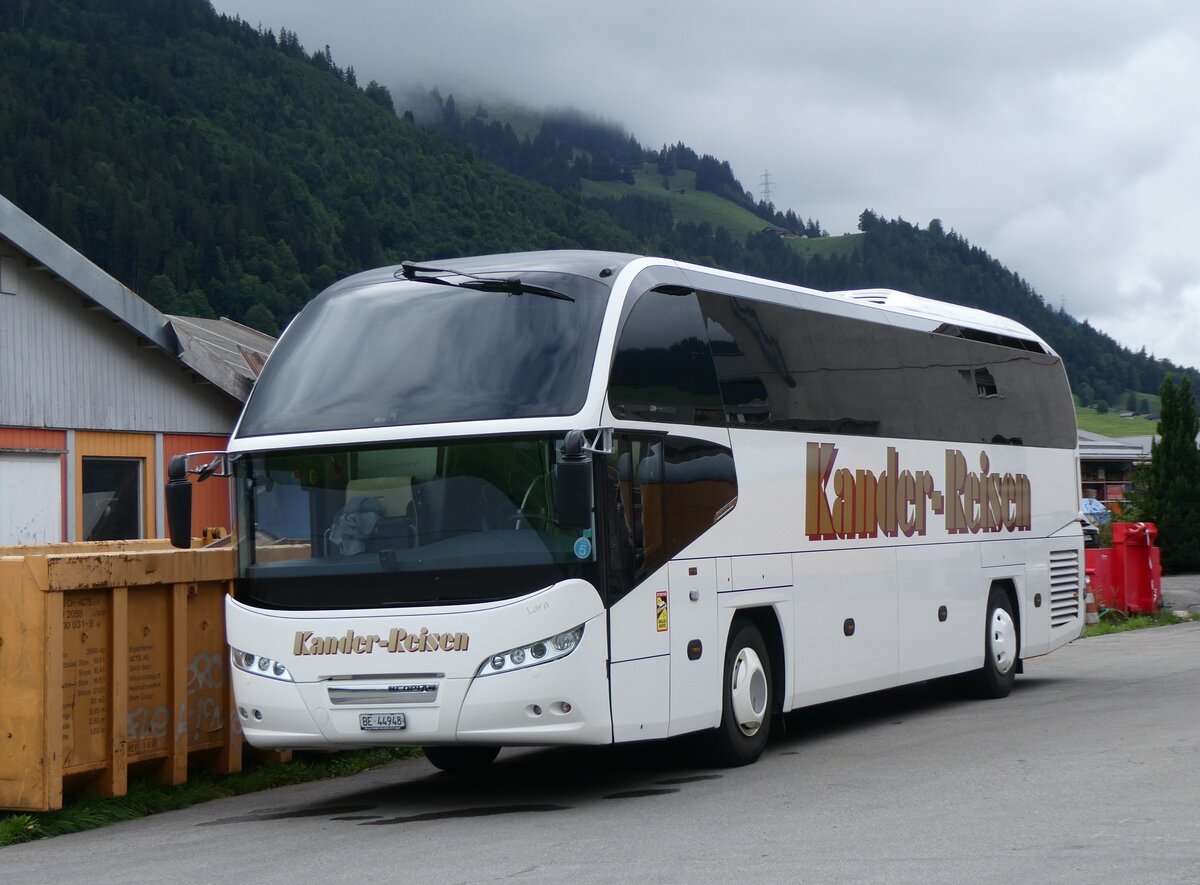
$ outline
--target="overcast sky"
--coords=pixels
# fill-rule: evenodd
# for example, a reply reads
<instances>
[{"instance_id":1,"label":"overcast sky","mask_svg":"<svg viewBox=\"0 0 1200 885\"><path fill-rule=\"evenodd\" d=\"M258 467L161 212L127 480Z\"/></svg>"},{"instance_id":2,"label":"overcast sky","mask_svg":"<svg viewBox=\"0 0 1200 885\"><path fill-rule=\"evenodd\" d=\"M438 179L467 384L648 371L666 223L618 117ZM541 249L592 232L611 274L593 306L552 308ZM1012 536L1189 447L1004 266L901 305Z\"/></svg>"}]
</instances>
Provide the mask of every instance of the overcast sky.
<instances>
[{"instance_id":1,"label":"overcast sky","mask_svg":"<svg viewBox=\"0 0 1200 885\"><path fill-rule=\"evenodd\" d=\"M940 0L767 1L589 0L213 0L217 10L275 30L292 29L310 52L328 44L339 67L354 66L359 82L417 83L459 96L490 94L539 107L575 107L620 124L648 148L678 141L727 161L746 189L760 197L763 172L769 170L774 205L817 220L833 234L855 230L862 209L922 225L936 218L1025 278L1048 301L1135 349L1200 367L1200 93L1200 5L1191 0Z\"/></svg>"}]
</instances>

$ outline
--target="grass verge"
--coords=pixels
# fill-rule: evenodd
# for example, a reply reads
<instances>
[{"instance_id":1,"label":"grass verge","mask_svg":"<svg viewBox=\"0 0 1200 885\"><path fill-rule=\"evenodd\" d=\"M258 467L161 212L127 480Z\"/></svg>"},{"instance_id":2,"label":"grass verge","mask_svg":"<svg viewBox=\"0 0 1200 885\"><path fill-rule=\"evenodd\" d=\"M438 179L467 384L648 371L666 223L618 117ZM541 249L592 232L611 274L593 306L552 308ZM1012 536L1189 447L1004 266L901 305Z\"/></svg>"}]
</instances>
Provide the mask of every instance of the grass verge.
<instances>
[{"instance_id":1,"label":"grass verge","mask_svg":"<svg viewBox=\"0 0 1200 885\"><path fill-rule=\"evenodd\" d=\"M61 810L41 813L0 813L0 847L96 828L121 821L131 820L166 811L182 809L202 802L288 785L353 774L397 760L421 754L416 748L375 748L325 755L298 755L289 763L267 763L251 767L238 774L220 776L201 771L192 775L187 783L174 787L143 780L130 782L127 796L106 798L83 793L68 798Z\"/></svg>"},{"instance_id":2,"label":"grass verge","mask_svg":"<svg viewBox=\"0 0 1200 885\"><path fill-rule=\"evenodd\" d=\"M1200 615L1194 614L1189 618L1180 618L1168 611L1162 610L1149 614L1128 615L1116 609L1105 609L1100 614L1100 620L1098 624L1085 626L1083 634L1085 638L1146 628L1178 624L1188 620L1200 620Z\"/></svg>"}]
</instances>

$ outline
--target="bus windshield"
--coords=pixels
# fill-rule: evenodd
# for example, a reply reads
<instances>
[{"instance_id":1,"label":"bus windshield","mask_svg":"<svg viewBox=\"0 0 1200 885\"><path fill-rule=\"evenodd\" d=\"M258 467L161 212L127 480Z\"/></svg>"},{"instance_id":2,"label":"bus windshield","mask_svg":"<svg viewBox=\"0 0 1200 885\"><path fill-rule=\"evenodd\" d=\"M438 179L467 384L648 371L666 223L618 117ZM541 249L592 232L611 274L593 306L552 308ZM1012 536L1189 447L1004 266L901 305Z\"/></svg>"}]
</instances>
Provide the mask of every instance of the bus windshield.
<instances>
[{"instance_id":1,"label":"bus windshield","mask_svg":"<svg viewBox=\"0 0 1200 885\"><path fill-rule=\"evenodd\" d=\"M307 449L243 455L234 462L239 503L239 583L236 595L263 607L305 609L398 606L446 602L479 602L521 595L574 576L595 581L596 547L592 530L562 529L555 521L553 470L561 451L561 438L523 436L426 442L412 445Z\"/></svg>"},{"instance_id":2,"label":"bus windshield","mask_svg":"<svg viewBox=\"0 0 1200 885\"><path fill-rule=\"evenodd\" d=\"M315 431L576 414L584 404L609 289L604 284L578 274L523 271L519 280L529 288L507 292L384 277L330 289L305 308L279 342L249 400L236 435L242 437Z\"/></svg>"}]
</instances>

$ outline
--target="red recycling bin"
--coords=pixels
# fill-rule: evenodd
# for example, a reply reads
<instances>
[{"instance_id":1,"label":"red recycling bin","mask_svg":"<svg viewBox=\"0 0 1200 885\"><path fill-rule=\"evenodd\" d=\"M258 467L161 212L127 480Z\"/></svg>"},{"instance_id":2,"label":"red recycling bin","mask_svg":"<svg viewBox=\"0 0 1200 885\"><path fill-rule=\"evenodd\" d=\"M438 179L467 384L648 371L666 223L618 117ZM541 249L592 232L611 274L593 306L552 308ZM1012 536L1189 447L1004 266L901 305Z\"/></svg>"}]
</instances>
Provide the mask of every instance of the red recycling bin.
<instances>
[{"instance_id":1,"label":"red recycling bin","mask_svg":"<svg viewBox=\"0 0 1200 885\"><path fill-rule=\"evenodd\" d=\"M1124 611L1126 606L1123 582L1123 561L1124 547L1116 548L1090 548L1085 550L1086 567L1091 577L1091 586L1097 605L1102 609L1114 609Z\"/></svg>"},{"instance_id":2,"label":"red recycling bin","mask_svg":"<svg viewBox=\"0 0 1200 885\"><path fill-rule=\"evenodd\" d=\"M1123 603L1119 607L1129 612L1152 613L1161 606L1161 569L1158 565L1154 543L1157 536L1157 527L1151 523L1118 523L1113 525L1113 549L1122 551L1121 561L1113 576L1122 586Z\"/></svg>"}]
</instances>

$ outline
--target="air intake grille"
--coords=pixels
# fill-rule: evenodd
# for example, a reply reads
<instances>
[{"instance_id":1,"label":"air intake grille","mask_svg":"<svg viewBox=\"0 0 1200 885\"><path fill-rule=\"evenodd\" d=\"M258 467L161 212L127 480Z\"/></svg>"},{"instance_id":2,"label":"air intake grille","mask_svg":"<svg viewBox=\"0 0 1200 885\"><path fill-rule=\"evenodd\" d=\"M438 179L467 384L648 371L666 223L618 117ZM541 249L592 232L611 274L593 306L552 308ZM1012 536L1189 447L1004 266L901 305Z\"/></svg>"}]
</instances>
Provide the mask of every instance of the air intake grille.
<instances>
[{"instance_id":1,"label":"air intake grille","mask_svg":"<svg viewBox=\"0 0 1200 885\"><path fill-rule=\"evenodd\" d=\"M1071 550L1052 551L1050 555L1050 580L1051 628L1060 627L1079 617L1079 604L1081 592L1079 553L1075 548Z\"/></svg>"}]
</instances>

